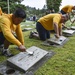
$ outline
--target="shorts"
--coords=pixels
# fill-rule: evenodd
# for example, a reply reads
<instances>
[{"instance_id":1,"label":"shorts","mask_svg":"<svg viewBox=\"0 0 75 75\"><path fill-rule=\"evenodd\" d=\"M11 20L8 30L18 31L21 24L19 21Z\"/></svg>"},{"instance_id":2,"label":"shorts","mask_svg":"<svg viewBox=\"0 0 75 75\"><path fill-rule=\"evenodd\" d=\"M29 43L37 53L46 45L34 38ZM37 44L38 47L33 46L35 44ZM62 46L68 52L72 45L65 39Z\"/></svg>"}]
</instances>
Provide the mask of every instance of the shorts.
<instances>
[{"instance_id":1,"label":"shorts","mask_svg":"<svg viewBox=\"0 0 75 75\"><path fill-rule=\"evenodd\" d=\"M39 33L40 40L45 41L45 40L50 38L50 31L46 30L41 24L42 23L37 22L36 25L37 32Z\"/></svg>"},{"instance_id":2,"label":"shorts","mask_svg":"<svg viewBox=\"0 0 75 75\"><path fill-rule=\"evenodd\" d=\"M0 45L3 44L4 44L5 38L2 32L0 32Z\"/></svg>"}]
</instances>

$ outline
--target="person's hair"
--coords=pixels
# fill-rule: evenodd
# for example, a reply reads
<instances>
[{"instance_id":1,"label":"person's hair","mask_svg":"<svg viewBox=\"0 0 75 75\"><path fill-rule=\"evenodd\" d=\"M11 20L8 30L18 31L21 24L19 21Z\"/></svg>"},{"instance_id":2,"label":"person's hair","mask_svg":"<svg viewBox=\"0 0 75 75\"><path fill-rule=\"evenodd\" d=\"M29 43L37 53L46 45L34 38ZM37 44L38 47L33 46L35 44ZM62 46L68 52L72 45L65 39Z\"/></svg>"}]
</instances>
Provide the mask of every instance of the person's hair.
<instances>
[{"instance_id":1,"label":"person's hair","mask_svg":"<svg viewBox=\"0 0 75 75\"><path fill-rule=\"evenodd\" d=\"M22 8L18 8L14 11L13 15L15 15L15 17L26 18L26 13Z\"/></svg>"}]
</instances>

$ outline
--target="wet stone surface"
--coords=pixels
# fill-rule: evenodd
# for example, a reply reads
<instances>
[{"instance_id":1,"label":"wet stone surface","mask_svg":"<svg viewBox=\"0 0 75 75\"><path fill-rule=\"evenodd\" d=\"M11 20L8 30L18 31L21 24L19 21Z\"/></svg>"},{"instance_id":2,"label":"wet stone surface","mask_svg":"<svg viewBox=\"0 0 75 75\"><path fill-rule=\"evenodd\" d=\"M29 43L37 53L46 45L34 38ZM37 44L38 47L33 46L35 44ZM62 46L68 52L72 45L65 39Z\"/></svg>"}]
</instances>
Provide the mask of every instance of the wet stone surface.
<instances>
[{"instance_id":1,"label":"wet stone surface","mask_svg":"<svg viewBox=\"0 0 75 75\"><path fill-rule=\"evenodd\" d=\"M75 32L74 30L64 30L63 33L64 36L72 36Z\"/></svg>"},{"instance_id":2,"label":"wet stone surface","mask_svg":"<svg viewBox=\"0 0 75 75\"><path fill-rule=\"evenodd\" d=\"M75 30L75 26L71 26L71 29L74 30Z\"/></svg>"},{"instance_id":3,"label":"wet stone surface","mask_svg":"<svg viewBox=\"0 0 75 75\"><path fill-rule=\"evenodd\" d=\"M58 38L54 37L56 36L53 37L47 41L53 44L60 45L64 44L64 42L65 42L67 38L63 36L61 36Z\"/></svg>"}]
</instances>

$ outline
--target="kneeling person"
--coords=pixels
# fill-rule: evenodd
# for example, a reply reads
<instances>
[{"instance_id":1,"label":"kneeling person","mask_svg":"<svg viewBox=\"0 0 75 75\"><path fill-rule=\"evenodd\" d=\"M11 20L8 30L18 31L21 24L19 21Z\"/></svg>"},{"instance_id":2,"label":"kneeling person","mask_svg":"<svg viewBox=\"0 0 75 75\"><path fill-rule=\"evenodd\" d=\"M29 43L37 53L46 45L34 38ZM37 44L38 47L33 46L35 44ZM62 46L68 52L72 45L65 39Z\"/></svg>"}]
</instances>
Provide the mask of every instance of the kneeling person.
<instances>
[{"instance_id":1,"label":"kneeling person","mask_svg":"<svg viewBox=\"0 0 75 75\"><path fill-rule=\"evenodd\" d=\"M32 36L35 37L39 38L40 40L44 41L50 38L50 30L55 30L56 35L55 33L56 38L60 38L58 37L62 35L62 23L65 23L69 18L69 17L66 13L66 15L59 14L57 13L55 14L49 14L40 18L37 22L36 27L38 34L32 33Z\"/></svg>"}]
</instances>

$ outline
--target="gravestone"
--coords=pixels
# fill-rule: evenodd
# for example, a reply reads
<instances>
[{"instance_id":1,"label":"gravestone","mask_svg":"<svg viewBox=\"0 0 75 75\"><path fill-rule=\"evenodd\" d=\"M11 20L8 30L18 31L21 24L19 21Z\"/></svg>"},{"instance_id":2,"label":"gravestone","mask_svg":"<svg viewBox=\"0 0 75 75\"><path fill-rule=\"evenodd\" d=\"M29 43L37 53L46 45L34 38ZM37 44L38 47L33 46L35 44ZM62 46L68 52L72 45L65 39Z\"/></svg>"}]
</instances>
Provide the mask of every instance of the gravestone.
<instances>
[{"instance_id":1,"label":"gravestone","mask_svg":"<svg viewBox=\"0 0 75 75\"><path fill-rule=\"evenodd\" d=\"M73 36L75 32L74 30L64 30L63 33L64 36Z\"/></svg>"},{"instance_id":2,"label":"gravestone","mask_svg":"<svg viewBox=\"0 0 75 75\"><path fill-rule=\"evenodd\" d=\"M25 28L21 31L28 31L34 29L32 28Z\"/></svg>"},{"instance_id":3,"label":"gravestone","mask_svg":"<svg viewBox=\"0 0 75 75\"><path fill-rule=\"evenodd\" d=\"M48 54L48 52L44 50L34 46L31 47L27 49L27 52L22 52L21 52L18 54L14 56L9 58L8 60L7 58L7 65L20 71L25 72L28 70L35 64L39 61L46 55ZM30 55L28 52L29 51L33 52L33 55Z\"/></svg>"},{"instance_id":4,"label":"gravestone","mask_svg":"<svg viewBox=\"0 0 75 75\"><path fill-rule=\"evenodd\" d=\"M16 69L11 67L12 66L7 66L7 61L5 61L1 63L0 64L0 75L34 75L34 74L38 68L40 68L46 61L50 60L50 58L56 53L54 52L50 50L49 50L47 54L48 55L46 55L38 62L27 71L25 73L20 71Z\"/></svg>"},{"instance_id":5,"label":"gravestone","mask_svg":"<svg viewBox=\"0 0 75 75\"><path fill-rule=\"evenodd\" d=\"M74 30L75 30L75 26L71 26L71 29Z\"/></svg>"},{"instance_id":6,"label":"gravestone","mask_svg":"<svg viewBox=\"0 0 75 75\"><path fill-rule=\"evenodd\" d=\"M67 40L67 38L63 36L61 36L58 38L56 38L55 36L53 37L49 39L48 38L48 43L52 44L55 45L53 44L58 45L63 45Z\"/></svg>"}]
</instances>

